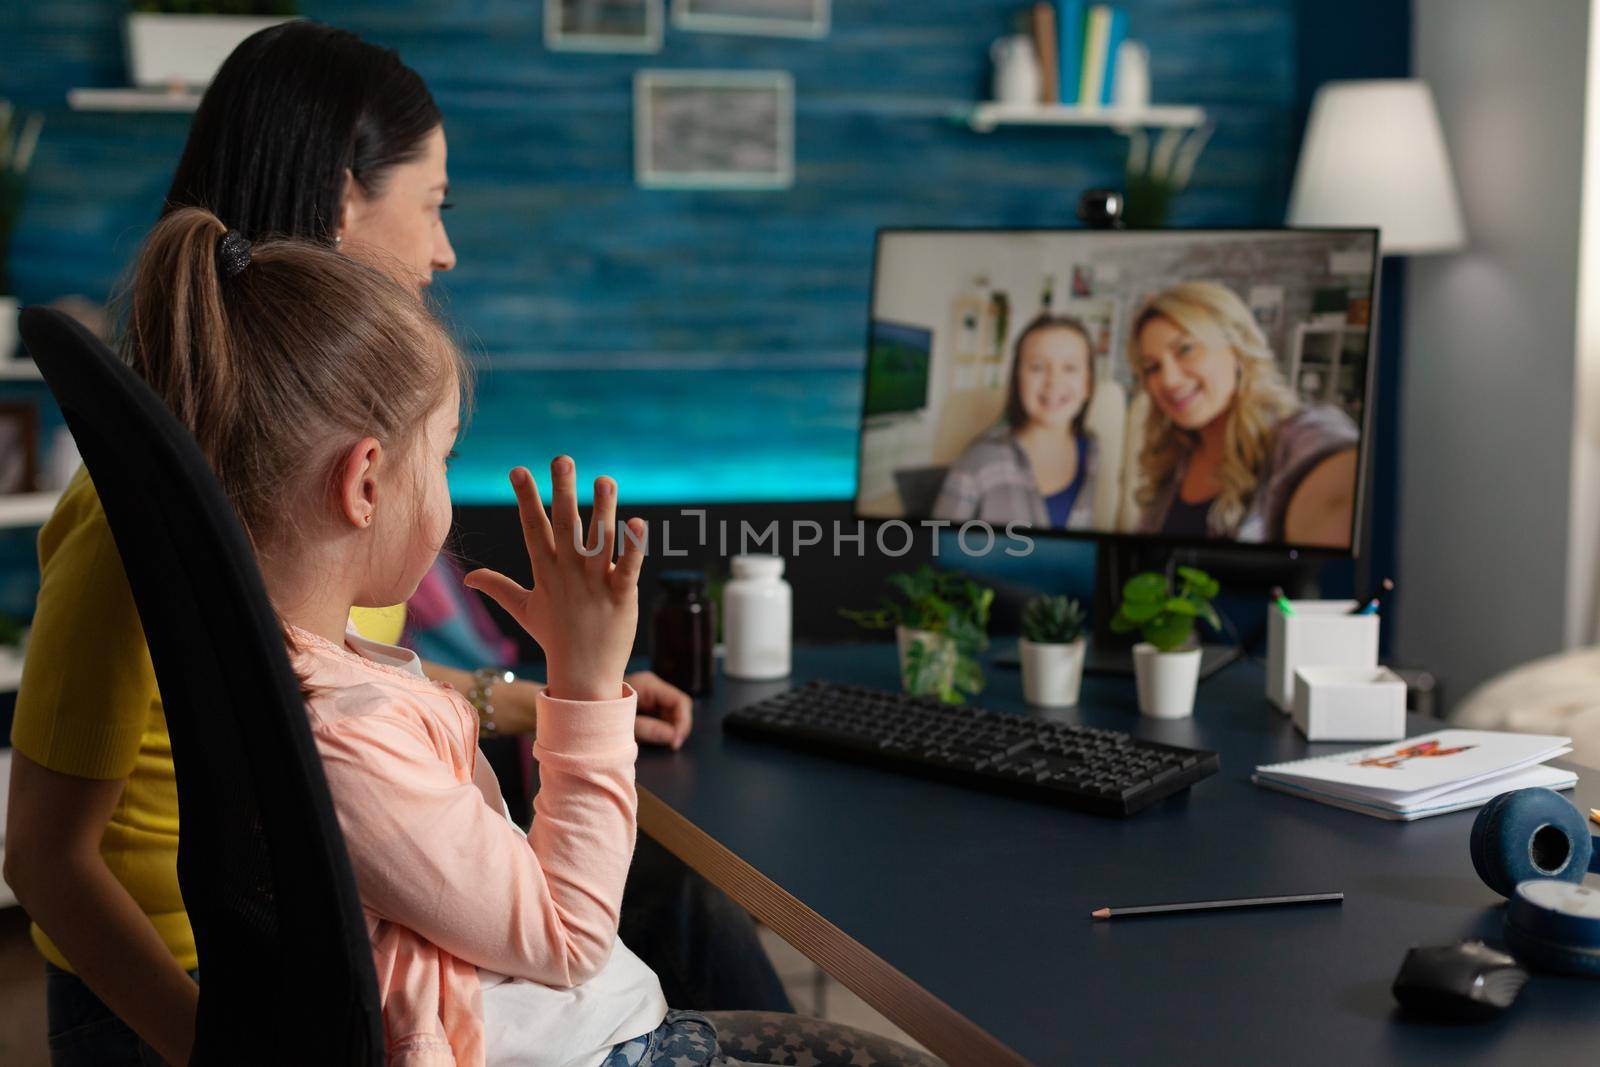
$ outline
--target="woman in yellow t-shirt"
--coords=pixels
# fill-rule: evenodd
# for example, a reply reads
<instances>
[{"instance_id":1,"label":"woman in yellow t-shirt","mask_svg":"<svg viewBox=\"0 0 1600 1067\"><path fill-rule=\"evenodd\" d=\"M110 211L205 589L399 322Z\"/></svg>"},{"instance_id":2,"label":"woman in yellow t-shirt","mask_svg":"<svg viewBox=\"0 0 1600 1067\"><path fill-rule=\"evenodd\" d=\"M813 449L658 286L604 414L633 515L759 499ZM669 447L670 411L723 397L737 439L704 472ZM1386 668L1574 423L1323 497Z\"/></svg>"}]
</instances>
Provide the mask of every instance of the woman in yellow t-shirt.
<instances>
[{"instance_id":1,"label":"woman in yellow t-shirt","mask_svg":"<svg viewBox=\"0 0 1600 1067\"><path fill-rule=\"evenodd\" d=\"M54 1062L143 1063L151 1049L171 1063L188 1061L197 994L195 945L176 877L178 814L172 757L155 678L128 583L93 485L80 469L40 535L41 587L12 734L14 754L4 875L34 922L33 938L48 962L51 1045ZM164 210L201 203L247 235L284 234L331 243L405 275L422 287L456 262L440 213L448 207L445 140L440 114L421 78L394 54L342 31L301 20L258 33L239 46L222 67L200 104ZM677 746L689 731L692 704L686 695L647 672L628 677L639 694L639 740ZM498 731L532 731L536 685L514 681L494 687L492 699ZM363 635L392 644L399 637L404 609L372 608L352 615ZM474 674L429 664L428 674L465 692L473 690Z\"/></svg>"}]
</instances>

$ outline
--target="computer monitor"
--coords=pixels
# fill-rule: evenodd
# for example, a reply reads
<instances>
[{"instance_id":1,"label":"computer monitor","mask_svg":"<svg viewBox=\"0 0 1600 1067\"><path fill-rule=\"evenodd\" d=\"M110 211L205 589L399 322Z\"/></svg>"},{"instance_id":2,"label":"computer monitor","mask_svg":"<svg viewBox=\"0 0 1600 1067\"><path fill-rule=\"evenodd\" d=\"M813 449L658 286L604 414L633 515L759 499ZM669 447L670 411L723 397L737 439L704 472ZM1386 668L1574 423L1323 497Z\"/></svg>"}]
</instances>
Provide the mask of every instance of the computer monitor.
<instances>
[{"instance_id":1,"label":"computer monitor","mask_svg":"<svg viewBox=\"0 0 1600 1067\"><path fill-rule=\"evenodd\" d=\"M877 237L855 507L862 518L988 522L993 527L1148 545L1232 547L1350 557L1359 550L1374 353L1378 234L1370 229L1067 230L885 229Z\"/></svg>"}]
</instances>

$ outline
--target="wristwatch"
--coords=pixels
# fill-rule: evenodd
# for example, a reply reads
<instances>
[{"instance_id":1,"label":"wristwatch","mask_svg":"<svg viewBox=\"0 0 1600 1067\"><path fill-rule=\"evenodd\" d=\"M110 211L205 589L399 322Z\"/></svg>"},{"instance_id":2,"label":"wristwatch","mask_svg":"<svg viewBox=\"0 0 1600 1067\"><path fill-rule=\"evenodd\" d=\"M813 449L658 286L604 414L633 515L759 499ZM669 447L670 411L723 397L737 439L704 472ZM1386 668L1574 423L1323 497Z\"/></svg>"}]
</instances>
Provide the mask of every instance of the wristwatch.
<instances>
[{"instance_id":1,"label":"wristwatch","mask_svg":"<svg viewBox=\"0 0 1600 1067\"><path fill-rule=\"evenodd\" d=\"M472 676L473 682L467 700L477 710L480 729L480 737L497 735L498 731L494 716L492 697L495 686L500 683L514 683L517 679L515 674L509 670L486 667L473 671Z\"/></svg>"}]
</instances>

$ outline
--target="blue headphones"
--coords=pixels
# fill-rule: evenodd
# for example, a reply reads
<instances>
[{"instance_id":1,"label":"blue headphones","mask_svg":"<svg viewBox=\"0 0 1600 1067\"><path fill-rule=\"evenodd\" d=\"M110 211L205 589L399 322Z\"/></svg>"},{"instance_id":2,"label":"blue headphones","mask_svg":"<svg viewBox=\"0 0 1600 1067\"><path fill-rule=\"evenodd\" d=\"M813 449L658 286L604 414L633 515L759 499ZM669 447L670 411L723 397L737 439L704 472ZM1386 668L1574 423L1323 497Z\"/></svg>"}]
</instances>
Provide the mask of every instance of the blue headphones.
<instances>
[{"instance_id":1,"label":"blue headphones","mask_svg":"<svg viewBox=\"0 0 1600 1067\"><path fill-rule=\"evenodd\" d=\"M1543 970L1600 978L1600 891L1580 885L1586 873L1600 873L1600 837L1591 836L1583 816L1561 795L1549 789L1529 788L1499 795L1481 809L1472 829L1470 847L1474 868L1488 886L1509 899L1505 923L1506 941L1516 957Z\"/></svg>"}]
</instances>

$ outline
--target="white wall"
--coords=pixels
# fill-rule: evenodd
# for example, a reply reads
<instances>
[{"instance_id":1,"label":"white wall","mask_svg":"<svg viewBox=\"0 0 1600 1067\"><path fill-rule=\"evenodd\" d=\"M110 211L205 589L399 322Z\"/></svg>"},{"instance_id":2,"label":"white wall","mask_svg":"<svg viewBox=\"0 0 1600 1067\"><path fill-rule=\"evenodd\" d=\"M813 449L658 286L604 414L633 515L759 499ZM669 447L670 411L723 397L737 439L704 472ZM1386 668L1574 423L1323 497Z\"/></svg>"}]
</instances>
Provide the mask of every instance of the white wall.
<instances>
[{"instance_id":1,"label":"white wall","mask_svg":"<svg viewBox=\"0 0 1600 1067\"><path fill-rule=\"evenodd\" d=\"M1600 0L1590 0L1590 16L1582 189L1583 207L1580 231L1578 311L1571 491L1572 502L1568 559L1569 587L1565 634L1568 646L1586 646L1600 642L1600 18L1595 17Z\"/></svg>"},{"instance_id":2,"label":"white wall","mask_svg":"<svg viewBox=\"0 0 1600 1067\"><path fill-rule=\"evenodd\" d=\"M1586 520L1588 506L1573 497L1576 386L1578 381L1580 228L1584 195L1585 96L1589 80L1590 0L1415 0L1414 71L1433 87L1458 180L1468 233L1468 249L1460 254L1414 258L1407 262L1400 431L1399 576L1405 587L1394 624L1398 657L1439 673L1453 704L1473 685L1512 665L1565 648L1594 597L1573 584L1589 572L1573 564L1600 546L1574 538L1573 522Z\"/></svg>"}]
</instances>

